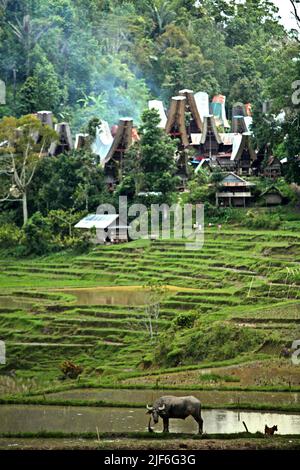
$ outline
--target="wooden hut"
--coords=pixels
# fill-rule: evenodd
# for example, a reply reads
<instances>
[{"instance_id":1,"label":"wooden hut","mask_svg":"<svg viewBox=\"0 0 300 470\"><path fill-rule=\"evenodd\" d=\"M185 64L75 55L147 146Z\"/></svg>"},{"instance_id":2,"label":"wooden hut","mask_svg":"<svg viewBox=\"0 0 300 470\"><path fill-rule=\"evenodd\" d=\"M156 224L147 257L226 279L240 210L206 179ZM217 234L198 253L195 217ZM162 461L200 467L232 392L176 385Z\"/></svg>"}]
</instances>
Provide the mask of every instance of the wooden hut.
<instances>
[{"instance_id":1,"label":"wooden hut","mask_svg":"<svg viewBox=\"0 0 300 470\"><path fill-rule=\"evenodd\" d=\"M281 176L282 172L281 164L280 160L276 157L272 156L270 156L267 162L263 172L265 177L273 179L276 179Z\"/></svg>"},{"instance_id":2,"label":"wooden hut","mask_svg":"<svg viewBox=\"0 0 300 470\"><path fill-rule=\"evenodd\" d=\"M96 229L96 238L92 241L96 244L128 242L128 232L129 226L121 225L119 219L119 214L90 214L85 217L76 224L74 228L87 230Z\"/></svg>"},{"instance_id":3,"label":"wooden hut","mask_svg":"<svg viewBox=\"0 0 300 470\"><path fill-rule=\"evenodd\" d=\"M267 207L282 205L285 199L283 195L278 188L274 185L272 185L265 191L261 194L261 199Z\"/></svg>"},{"instance_id":4,"label":"wooden hut","mask_svg":"<svg viewBox=\"0 0 300 470\"><path fill-rule=\"evenodd\" d=\"M255 185L246 181L239 176L232 172L231 172L220 182L218 190L216 192L216 205L224 207L246 207L251 199L252 197L251 188Z\"/></svg>"}]
</instances>

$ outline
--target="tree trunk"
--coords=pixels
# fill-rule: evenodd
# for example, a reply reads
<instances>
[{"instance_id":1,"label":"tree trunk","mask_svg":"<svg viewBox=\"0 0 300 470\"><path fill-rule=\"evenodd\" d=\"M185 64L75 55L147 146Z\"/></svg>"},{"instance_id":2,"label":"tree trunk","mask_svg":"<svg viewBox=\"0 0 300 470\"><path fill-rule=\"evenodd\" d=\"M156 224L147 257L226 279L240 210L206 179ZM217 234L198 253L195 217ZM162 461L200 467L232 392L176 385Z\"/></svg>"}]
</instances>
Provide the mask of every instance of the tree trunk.
<instances>
[{"instance_id":1,"label":"tree trunk","mask_svg":"<svg viewBox=\"0 0 300 470\"><path fill-rule=\"evenodd\" d=\"M28 214L27 199L27 195L26 190L23 194L22 198L23 208L23 224L24 226L27 222L28 218Z\"/></svg>"}]
</instances>

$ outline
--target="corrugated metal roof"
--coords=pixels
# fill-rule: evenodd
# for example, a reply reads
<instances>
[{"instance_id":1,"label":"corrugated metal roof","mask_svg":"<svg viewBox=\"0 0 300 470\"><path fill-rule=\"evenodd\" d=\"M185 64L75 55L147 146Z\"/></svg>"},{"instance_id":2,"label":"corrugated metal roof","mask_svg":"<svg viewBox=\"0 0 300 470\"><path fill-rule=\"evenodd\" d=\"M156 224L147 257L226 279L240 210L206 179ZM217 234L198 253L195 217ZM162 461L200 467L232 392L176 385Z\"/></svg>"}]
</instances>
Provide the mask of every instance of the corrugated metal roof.
<instances>
[{"instance_id":1,"label":"corrugated metal roof","mask_svg":"<svg viewBox=\"0 0 300 470\"><path fill-rule=\"evenodd\" d=\"M94 227L97 229L104 229L110 226L119 216L118 214L90 214L78 222L75 226L75 228L90 229Z\"/></svg>"}]
</instances>

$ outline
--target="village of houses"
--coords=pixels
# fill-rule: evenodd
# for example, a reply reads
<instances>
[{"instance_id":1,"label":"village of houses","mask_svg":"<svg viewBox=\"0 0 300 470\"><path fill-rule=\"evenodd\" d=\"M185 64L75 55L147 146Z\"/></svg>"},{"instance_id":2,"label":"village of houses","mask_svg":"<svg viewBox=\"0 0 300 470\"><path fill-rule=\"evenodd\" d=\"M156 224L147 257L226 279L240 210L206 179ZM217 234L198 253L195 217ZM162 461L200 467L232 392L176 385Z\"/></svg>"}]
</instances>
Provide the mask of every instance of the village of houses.
<instances>
[{"instance_id":1,"label":"village of houses","mask_svg":"<svg viewBox=\"0 0 300 470\"><path fill-rule=\"evenodd\" d=\"M163 102L156 100L149 101L149 109L155 109L159 113L160 119L159 127L178 142L175 158L177 166L177 175L180 181L178 191L182 192L187 191L187 184L191 175L205 169L211 171L217 169L225 175L219 184L215 196L215 205L221 207L238 207L245 208L253 204L253 189L256 183L247 181L248 176L266 177L273 182L261 196L265 206L277 206L284 203L284 197L276 186L276 180L282 175L282 166L286 163L286 159L280 160L270 154L268 143L261 149L254 149L251 128L252 123L251 104L236 103L232 108L231 126L227 118L225 103L226 97L222 95L214 96L211 102L207 93L201 92L195 93L191 90L185 89L171 99L169 109L165 110ZM96 137L90 148L104 170L107 187L112 193L122 179L122 170L127 151L133 143L140 139L132 118L122 118L117 125L110 127L107 122L101 120L101 125L96 130ZM75 227L85 229L105 229L108 233L106 240L127 240L127 227L118 226L118 215L107 214L101 215L91 214L79 222ZM64 122L54 125L60 139L49 147L49 155L54 156L73 150L80 150L90 145L89 134L77 134L74 144L72 137L72 132L68 123ZM36 114L42 122L53 127L53 117L51 111L41 111Z\"/></svg>"}]
</instances>

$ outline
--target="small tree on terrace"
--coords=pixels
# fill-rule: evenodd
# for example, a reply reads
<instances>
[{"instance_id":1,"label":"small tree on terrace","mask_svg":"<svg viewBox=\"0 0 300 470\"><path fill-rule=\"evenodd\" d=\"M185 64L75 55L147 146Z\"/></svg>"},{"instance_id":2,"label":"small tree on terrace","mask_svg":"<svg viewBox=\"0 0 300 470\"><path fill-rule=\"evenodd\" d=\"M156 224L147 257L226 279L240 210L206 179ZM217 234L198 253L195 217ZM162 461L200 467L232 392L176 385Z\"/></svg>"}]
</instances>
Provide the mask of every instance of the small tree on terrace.
<instances>
[{"instance_id":1,"label":"small tree on terrace","mask_svg":"<svg viewBox=\"0 0 300 470\"><path fill-rule=\"evenodd\" d=\"M158 282L152 281L145 285L147 303L145 307L145 316L142 322L146 329L149 334L151 342L153 341L155 337L158 333L158 320L160 315L161 305L166 296L166 288L162 284Z\"/></svg>"},{"instance_id":2,"label":"small tree on terrace","mask_svg":"<svg viewBox=\"0 0 300 470\"><path fill-rule=\"evenodd\" d=\"M0 187L0 202L22 200L23 210L23 224L25 225L28 219L27 195L39 161L45 153L51 141L56 140L57 136L56 132L48 126L42 124L38 118L32 115L27 115L18 119L13 117L5 117L0 123L0 174L2 181Z\"/></svg>"}]
</instances>

